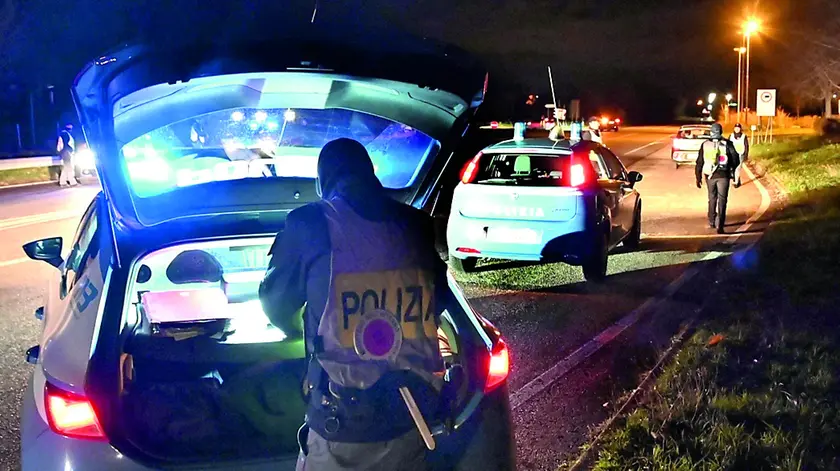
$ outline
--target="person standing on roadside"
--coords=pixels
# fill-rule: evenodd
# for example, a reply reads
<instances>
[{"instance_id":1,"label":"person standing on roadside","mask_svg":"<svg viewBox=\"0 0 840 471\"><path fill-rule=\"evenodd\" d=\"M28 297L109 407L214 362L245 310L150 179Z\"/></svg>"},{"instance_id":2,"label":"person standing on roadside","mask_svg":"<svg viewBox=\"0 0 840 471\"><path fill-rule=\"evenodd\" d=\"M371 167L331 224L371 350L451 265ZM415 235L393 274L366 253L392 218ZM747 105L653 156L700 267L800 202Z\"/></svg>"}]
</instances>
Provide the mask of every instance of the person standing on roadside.
<instances>
[{"instance_id":1,"label":"person standing on roadside","mask_svg":"<svg viewBox=\"0 0 840 471\"><path fill-rule=\"evenodd\" d=\"M594 116L589 118L588 124L588 128L582 132L582 139L596 142L603 145L603 141L600 129L600 120Z\"/></svg>"},{"instance_id":2,"label":"person standing on roadside","mask_svg":"<svg viewBox=\"0 0 840 471\"><path fill-rule=\"evenodd\" d=\"M696 163L695 172L697 189L702 188L702 180L705 179L708 191L708 216L709 226L717 229L717 234L724 234L726 212L730 181L734 179L739 162L739 156L732 143L723 137L723 128L718 122L711 126L710 138L702 143Z\"/></svg>"},{"instance_id":3,"label":"person standing on roadside","mask_svg":"<svg viewBox=\"0 0 840 471\"><path fill-rule=\"evenodd\" d=\"M75 177L75 171L73 163L73 158L75 150L75 142L72 134L73 126L71 123L67 123L64 128L59 134L57 141L57 145L56 149L62 160L62 167L59 179L59 186L73 186L79 183Z\"/></svg>"},{"instance_id":4,"label":"person standing on roadside","mask_svg":"<svg viewBox=\"0 0 840 471\"><path fill-rule=\"evenodd\" d=\"M749 152L749 142L744 133L740 123L735 125L732 133L729 139L739 156L738 165L735 171L735 181L734 185L738 189L741 185L741 170L745 162L747 161Z\"/></svg>"}]
</instances>

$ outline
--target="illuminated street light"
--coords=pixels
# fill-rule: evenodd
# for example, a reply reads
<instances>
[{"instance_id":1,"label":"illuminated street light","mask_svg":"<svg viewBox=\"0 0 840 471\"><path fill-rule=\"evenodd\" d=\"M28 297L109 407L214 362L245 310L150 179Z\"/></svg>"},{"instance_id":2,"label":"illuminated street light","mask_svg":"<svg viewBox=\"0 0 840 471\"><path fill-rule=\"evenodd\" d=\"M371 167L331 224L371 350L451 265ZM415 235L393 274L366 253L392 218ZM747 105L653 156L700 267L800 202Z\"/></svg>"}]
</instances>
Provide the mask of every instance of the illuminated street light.
<instances>
[{"instance_id":1,"label":"illuminated street light","mask_svg":"<svg viewBox=\"0 0 840 471\"><path fill-rule=\"evenodd\" d=\"M729 102L732 100L733 96L731 93L727 93L725 96L725 97L728 103Z\"/></svg>"},{"instance_id":2,"label":"illuminated street light","mask_svg":"<svg viewBox=\"0 0 840 471\"><path fill-rule=\"evenodd\" d=\"M698 100L696 104L698 105L696 106L702 106L704 105L704 101L702 100Z\"/></svg>"},{"instance_id":3,"label":"illuminated street light","mask_svg":"<svg viewBox=\"0 0 840 471\"><path fill-rule=\"evenodd\" d=\"M708 101L710 105L715 101L717 96L716 93L713 92L708 95Z\"/></svg>"},{"instance_id":4,"label":"illuminated street light","mask_svg":"<svg viewBox=\"0 0 840 471\"><path fill-rule=\"evenodd\" d=\"M255 120L260 123L264 122L267 118L267 113L264 111L260 110L255 113Z\"/></svg>"},{"instance_id":5,"label":"illuminated street light","mask_svg":"<svg viewBox=\"0 0 840 471\"><path fill-rule=\"evenodd\" d=\"M744 35L749 36L758 33L760 30L760 22L754 18L750 18L745 22L744 27Z\"/></svg>"},{"instance_id":6,"label":"illuminated street light","mask_svg":"<svg viewBox=\"0 0 840 471\"><path fill-rule=\"evenodd\" d=\"M244 113L241 111L234 111L231 115L231 119L236 122L241 122L244 118Z\"/></svg>"},{"instance_id":7,"label":"illuminated street light","mask_svg":"<svg viewBox=\"0 0 840 471\"><path fill-rule=\"evenodd\" d=\"M744 28L743 32L745 40L746 58L745 87L745 108L749 110L750 98L750 87L749 83L750 63L750 43L751 37L760 31L761 26L759 21L755 18L749 18L744 24Z\"/></svg>"},{"instance_id":8,"label":"illuminated street light","mask_svg":"<svg viewBox=\"0 0 840 471\"><path fill-rule=\"evenodd\" d=\"M295 111L291 109L287 109L284 113L284 120L288 122L292 122L296 120L296 115Z\"/></svg>"}]
</instances>

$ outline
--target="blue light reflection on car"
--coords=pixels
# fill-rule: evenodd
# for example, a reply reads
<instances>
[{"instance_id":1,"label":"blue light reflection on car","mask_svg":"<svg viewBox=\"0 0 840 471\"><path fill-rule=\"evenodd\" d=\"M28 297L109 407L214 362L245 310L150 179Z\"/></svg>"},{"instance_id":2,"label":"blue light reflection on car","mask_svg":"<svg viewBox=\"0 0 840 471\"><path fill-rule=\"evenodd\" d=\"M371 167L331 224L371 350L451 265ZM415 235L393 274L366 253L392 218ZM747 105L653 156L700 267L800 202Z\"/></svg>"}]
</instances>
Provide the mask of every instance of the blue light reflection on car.
<instances>
[{"instance_id":1,"label":"blue light reflection on car","mask_svg":"<svg viewBox=\"0 0 840 471\"><path fill-rule=\"evenodd\" d=\"M357 140L367 148L379 179L386 188L401 189L411 185L425 162L437 150L438 142L411 127L379 117L349 110L333 109L248 109L224 110L173 123L150 132L125 145L121 150L133 191L141 198L162 194L181 186L188 186L213 181L249 178L292 177L315 178L318 152L328 141L343 137ZM206 134L206 141L199 146L190 137L190 131L198 122Z\"/></svg>"}]
</instances>

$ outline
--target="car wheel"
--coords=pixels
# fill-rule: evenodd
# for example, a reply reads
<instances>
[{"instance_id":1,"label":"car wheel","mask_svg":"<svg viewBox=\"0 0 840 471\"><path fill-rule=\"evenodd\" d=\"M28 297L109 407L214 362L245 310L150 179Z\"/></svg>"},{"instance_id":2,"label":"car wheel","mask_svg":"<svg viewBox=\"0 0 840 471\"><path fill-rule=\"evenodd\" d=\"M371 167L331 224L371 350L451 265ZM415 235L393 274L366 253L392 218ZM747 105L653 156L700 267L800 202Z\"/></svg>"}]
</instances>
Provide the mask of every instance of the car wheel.
<instances>
[{"instance_id":1,"label":"car wheel","mask_svg":"<svg viewBox=\"0 0 840 471\"><path fill-rule=\"evenodd\" d=\"M452 267L456 272L465 273L471 273L476 270L477 258L473 257L469 257L464 259L460 259L455 257L449 256L449 262Z\"/></svg>"},{"instance_id":2,"label":"car wheel","mask_svg":"<svg viewBox=\"0 0 840 471\"><path fill-rule=\"evenodd\" d=\"M607 234L603 234L596 250L582 265L583 274L586 281L599 283L605 280L606 276L608 257L608 245L609 243Z\"/></svg>"},{"instance_id":3,"label":"car wheel","mask_svg":"<svg viewBox=\"0 0 840 471\"><path fill-rule=\"evenodd\" d=\"M680 164L678 163L673 164L675 165L675 169L677 169L678 170L680 166Z\"/></svg>"},{"instance_id":4,"label":"car wheel","mask_svg":"<svg viewBox=\"0 0 840 471\"><path fill-rule=\"evenodd\" d=\"M638 248L640 244L642 223L641 216L641 202L640 200L634 213L633 225L629 233L624 240L623 245L630 250L634 250Z\"/></svg>"}]
</instances>

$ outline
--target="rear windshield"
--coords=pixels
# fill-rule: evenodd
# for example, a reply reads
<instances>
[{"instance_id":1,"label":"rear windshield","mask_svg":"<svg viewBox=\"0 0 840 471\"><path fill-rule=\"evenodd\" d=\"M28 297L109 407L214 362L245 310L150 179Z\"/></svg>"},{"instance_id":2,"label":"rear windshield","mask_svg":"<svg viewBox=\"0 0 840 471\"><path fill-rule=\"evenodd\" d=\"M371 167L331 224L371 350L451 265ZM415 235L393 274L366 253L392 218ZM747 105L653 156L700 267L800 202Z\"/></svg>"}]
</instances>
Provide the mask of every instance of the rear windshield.
<instances>
[{"instance_id":1,"label":"rear windshield","mask_svg":"<svg viewBox=\"0 0 840 471\"><path fill-rule=\"evenodd\" d=\"M679 131L678 136L679 138L690 139L705 139L710 138L710 129L702 128L693 128L689 129L683 129Z\"/></svg>"},{"instance_id":2,"label":"rear windshield","mask_svg":"<svg viewBox=\"0 0 840 471\"><path fill-rule=\"evenodd\" d=\"M386 188L403 189L412 185L429 157L438 149L437 141L411 127L379 117L359 112L339 109L273 109L241 108L214 112L167 125L143 135L122 147L130 182L136 195L143 198L159 195L175 188L222 180L291 177L315 178L318 154L326 142L343 137L357 140L367 148L379 179Z\"/></svg>"},{"instance_id":3,"label":"rear windshield","mask_svg":"<svg viewBox=\"0 0 840 471\"><path fill-rule=\"evenodd\" d=\"M537 186L561 186L566 184L567 174L569 167L571 155L497 154L483 155L475 182L481 184Z\"/></svg>"}]
</instances>

